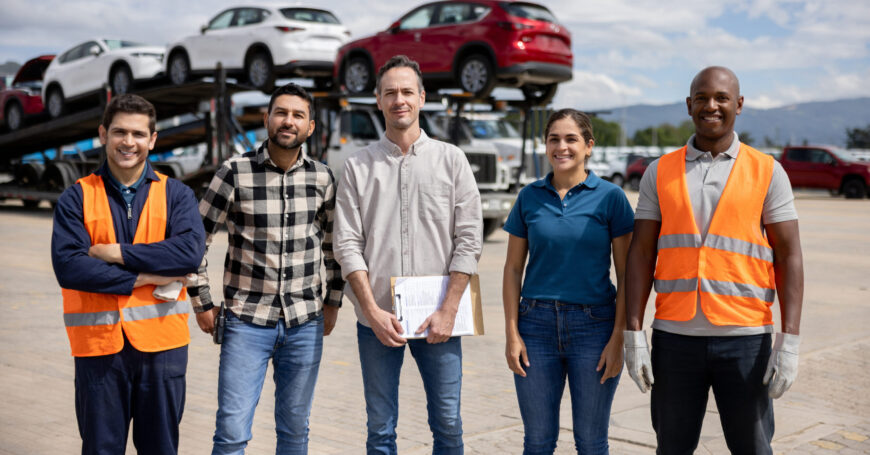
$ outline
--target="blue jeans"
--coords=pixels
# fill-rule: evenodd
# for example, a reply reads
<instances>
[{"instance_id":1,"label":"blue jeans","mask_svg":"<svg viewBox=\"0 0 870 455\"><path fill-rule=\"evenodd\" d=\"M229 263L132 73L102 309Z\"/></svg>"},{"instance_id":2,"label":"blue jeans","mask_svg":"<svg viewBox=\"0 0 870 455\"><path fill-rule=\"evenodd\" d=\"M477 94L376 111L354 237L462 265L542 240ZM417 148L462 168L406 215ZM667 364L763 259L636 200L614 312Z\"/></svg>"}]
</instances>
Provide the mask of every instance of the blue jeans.
<instances>
[{"instance_id":1,"label":"blue jeans","mask_svg":"<svg viewBox=\"0 0 870 455\"><path fill-rule=\"evenodd\" d=\"M595 371L600 357L614 330L615 305L582 305L530 299L522 299L519 305L518 330L526 346L530 366L525 368L527 376L514 375L516 391L525 431L524 442L524 454L552 454L555 450L559 433L559 410L567 376L571 397L575 447L579 454L608 454L608 429L611 407L619 377L611 378L600 384L603 371Z\"/></svg>"},{"instance_id":2,"label":"blue jeans","mask_svg":"<svg viewBox=\"0 0 870 455\"><path fill-rule=\"evenodd\" d=\"M132 418L133 430L133 442L137 452L143 454L176 454L178 449L179 426L184 408L185 396L185 378L188 355L188 346L157 352L144 352L136 350L125 337L123 350L115 354L91 357L75 357L75 369L76 415L82 443L81 454L124 454L126 449L129 426Z\"/></svg>"},{"instance_id":3,"label":"blue jeans","mask_svg":"<svg viewBox=\"0 0 870 455\"><path fill-rule=\"evenodd\" d=\"M273 361L275 388L275 417L277 437L276 454L306 454L308 447L308 421L322 352L323 320L321 316L296 327L287 328L282 320L274 327L264 327L242 321L228 311L226 325L220 356L218 391L218 406L213 454L242 454L252 436L251 431L254 412L260 397L269 359Z\"/></svg>"},{"instance_id":4,"label":"blue jeans","mask_svg":"<svg viewBox=\"0 0 870 455\"><path fill-rule=\"evenodd\" d=\"M464 454L460 410L460 398L462 367L461 337L452 337L446 343L428 344L425 339L408 340L407 344L416 362L422 378L427 400L428 422L433 435L433 455L450 454ZM382 344L371 329L357 323L358 343L366 404L368 433L366 447L368 454L397 454L395 427L398 420L398 398L400 373L404 356L404 347L389 347Z\"/></svg>"},{"instance_id":5,"label":"blue jeans","mask_svg":"<svg viewBox=\"0 0 870 455\"><path fill-rule=\"evenodd\" d=\"M655 381L651 396L651 412L653 428L657 432L658 454L692 454L698 444L711 386L715 398L727 446L732 454L772 454L770 443L774 432L773 404L768 395L768 387L761 383L771 351L771 335L706 337L702 336L686 336L653 330L651 360Z\"/></svg>"}]
</instances>

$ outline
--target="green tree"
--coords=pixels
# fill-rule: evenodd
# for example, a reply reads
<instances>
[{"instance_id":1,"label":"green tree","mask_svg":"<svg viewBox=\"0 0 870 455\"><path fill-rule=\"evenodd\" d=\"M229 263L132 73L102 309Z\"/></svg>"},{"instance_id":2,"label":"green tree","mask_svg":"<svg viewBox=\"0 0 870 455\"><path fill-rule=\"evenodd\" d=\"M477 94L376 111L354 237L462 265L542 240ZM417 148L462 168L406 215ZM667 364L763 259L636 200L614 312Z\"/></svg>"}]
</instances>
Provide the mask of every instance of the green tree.
<instances>
[{"instance_id":1,"label":"green tree","mask_svg":"<svg viewBox=\"0 0 870 455\"><path fill-rule=\"evenodd\" d=\"M863 128L846 129L847 139L847 148L870 148L870 124L867 127Z\"/></svg>"},{"instance_id":2,"label":"green tree","mask_svg":"<svg viewBox=\"0 0 870 455\"><path fill-rule=\"evenodd\" d=\"M597 117L593 116L591 120L595 141L597 146L618 146L621 138L622 132L621 126L617 123L604 120Z\"/></svg>"},{"instance_id":3,"label":"green tree","mask_svg":"<svg viewBox=\"0 0 870 455\"><path fill-rule=\"evenodd\" d=\"M747 145L752 146L755 141L755 139L751 134L749 131L738 132L738 136L740 140L740 142Z\"/></svg>"},{"instance_id":4,"label":"green tree","mask_svg":"<svg viewBox=\"0 0 870 455\"><path fill-rule=\"evenodd\" d=\"M665 123L655 127L650 127L636 131L631 141L632 145L650 146L654 145L661 146L680 146L685 144L694 131L693 125L691 121L685 121L677 126Z\"/></svg>"}]
</instances>

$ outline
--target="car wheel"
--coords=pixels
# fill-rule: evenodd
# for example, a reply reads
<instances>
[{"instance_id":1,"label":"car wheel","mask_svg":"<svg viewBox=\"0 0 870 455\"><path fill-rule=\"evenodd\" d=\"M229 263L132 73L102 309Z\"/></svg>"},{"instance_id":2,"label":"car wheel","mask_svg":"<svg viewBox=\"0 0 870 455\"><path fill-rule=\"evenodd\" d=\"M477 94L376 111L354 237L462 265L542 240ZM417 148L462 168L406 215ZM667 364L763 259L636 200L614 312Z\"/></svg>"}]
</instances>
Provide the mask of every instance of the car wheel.
<instances>
[{"instance_id":1,"label":"car wheel","mask_svg":"<svg viewBox=\"0 0 870 455\"><path fill-rule=\"evenodd\" d=\"M13 101L7 105L5 113L5 117L6 125L10 131L15 131L21 128L23 121L23 111L21 105L17 101Z\"/></svg>"},{"instance_id":2,"label":"car wheel","mask_svg":"<svg viewBox=\"0 0 870 455\"><path fill-rule=\"evenodd\" d=\"M121 65L115 69L110 78L110 86L112 91L112 95L115 96L122 95L130 92L133 80L130 68L125 65Z\"/></svg>"},{"instance_id":3,"label":"car wheel","mask_svg":"<svg viewBox=\"0 0 870 455\"><path fill-rule=\"evenodd\" d=\"M487 218L483 220L483 231L482 235L484 240L494 233L497 229L501 227L501 220L497 218Z\"/></svg>"},{"instance_id":4,"label":"car wheel","mask_svg":"<svg viewBox=\"0 0 870 455\"><path fill-rule=\"evenodd\" d=\"M557 90L558 84L552 84L540 85L532 84L528 84L521 87L521 90L524 96L525 100L532 102L533 104L543 106L549 104L552 100Z\"/></svg>"},{"instance_id":5,"label":"car wheel","mask_svg":"<svg viewBox=\"0 0 870 455\"><path fill-rule=\"evenodd\" d=\"M468 57L461 62L458 73L460 89L473 94L474 98L486 98L491 92L495 85L495 81L492 66L488 59L481 55L477 54Z\"/></svg>"},{"instance_id":6,"label":"car wheel","mask_svg":"<svg viewBox=\"0 0 870 455\"><path fill-rule=\"evenodd\" d=\"M52 87L47 94L46 108L51 118L57 118L64 114L65 107L65 103L62 91L59 87Z\"/></svg>"},{"instance_id":7,"label":"car wheel","mask_svg":"<svg viewBox=\"0 0 870 455\"><path fill-rule=\"evenodd\" d=\"M264 52L257 52L250 57L247 62L246 73L248 82L255 88L269 95L274 88L274 74L272 70L272 63L270 57Z\"/></svg>"},{"instance_id":8,"label":"car wheel","mask_svg":"<svg viewBox=\"0 0 870 455\"><path fill-rule=\"evenodd\" d=\"M173 54L169 62L168 70L170 81L175 85L181 85L185 83L190 76L190 66L187 57L182 52L178 52Z\"/></svg>"},{"instance_id":9,"label":"car wheel","mask_svg":"<svg viewBox=\"0 0 870 455\"><path fill-rule=\"evenodd\" d=\"M641 181L641 177L636 175L629 178L629 186L631 190L635 191L639 191L640 181Z\"/></svg>"},{"instance_id":10,"label":"car wheel","mask_svg":"<svg viewBox=\"0 0 870 455\"><path fill-rule=\"evenodd\" d=\"M354 57L345 66L343 74L343 82L347 90L352 94L362 94L366 92L370 92L373 88L374 79L370 64L365 58L359 57Z\"/></svg>"},{"instance_id":11,"label":"car wheel","mask_svg":"<svg viewBox=\"0 0 870 455\"><path fill-rule=\"evenodd\" d=\"M620 174L614 174L611 178L611 182L615 185L621 188L625 185L625 181L624 177Z\"/></svg>"},{"instance_id":12,"label":"car wheel","mask_svg":"<svg viewBox=\"0 0 870 455\"><path fill-rule=\"evenodd\" d=\"M842 192L846 199L861 199L865 197L866 192L866 188L863 182L857 179L852 179L845 181L842 187Z\"/></svg>"}]
</instances>

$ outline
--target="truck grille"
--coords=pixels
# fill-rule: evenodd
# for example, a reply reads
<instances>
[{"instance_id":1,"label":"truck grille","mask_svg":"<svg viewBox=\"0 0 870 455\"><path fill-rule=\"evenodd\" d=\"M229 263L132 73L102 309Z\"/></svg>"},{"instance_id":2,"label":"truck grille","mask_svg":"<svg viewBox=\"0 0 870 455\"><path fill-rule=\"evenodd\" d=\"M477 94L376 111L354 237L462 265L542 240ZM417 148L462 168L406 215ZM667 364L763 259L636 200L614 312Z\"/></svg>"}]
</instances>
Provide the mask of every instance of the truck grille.
<instances>
[{"instance_id":1,"label":"truck grille","mask_svg":"<svg viewBox=\"0 0 870 455\"><path fill-rule=\"evenodd\" d=\"M497 168L496 155L492 154L474 153L466 153L466 156L470 164L475 177L475 179L478 184L484 183L496 183L497 179Z\"/></svg>"}]
</instances>

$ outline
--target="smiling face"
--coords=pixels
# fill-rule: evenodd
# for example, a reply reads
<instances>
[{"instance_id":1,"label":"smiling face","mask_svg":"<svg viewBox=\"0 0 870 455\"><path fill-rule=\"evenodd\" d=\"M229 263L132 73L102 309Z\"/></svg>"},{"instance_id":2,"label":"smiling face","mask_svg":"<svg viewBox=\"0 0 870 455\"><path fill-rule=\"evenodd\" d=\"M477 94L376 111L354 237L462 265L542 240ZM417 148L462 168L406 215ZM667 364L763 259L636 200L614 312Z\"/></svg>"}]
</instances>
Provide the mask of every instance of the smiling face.
<instances>
[{"instance_id":1,"label":"smiling face","mask_svg":"<svg viewBox=\"0 0 870 455\"><path fill-rule=\"evenodd\" d=\"M291 150L298 149L307 139L314 130L314 120L309 118L309 105L307 100L295 95L281 95L275 99L270 112L266 116L264 121L270 143L284 150Z\"/></svg>"},{"instance_id":2,"label":"smiling face","mask_svg":"<svg viewBox=\"0 0 870 455\"><path fill-rule=\"evenodd\" d=\"M585 169L585 163L591 155L594 140L585 141L581 127L570 117L565 117L553 122L549 127L546 139L546 154L555 174L580 172Z\"/></svg>"},{"instance_id":3,"label":"smiling face","mask_svg":"<svg viewBox=\"0 0 870 455\"><path fill-rule=\"evenodd\" d=\"M131 184L140 176L145 166L149 151L153 149L157 138L157 133L150 130L149 125L149 116L144 114L117 112L106 129L103 125L99 125L99 133L100 141L105 147L108 165L113 175L123 184Z\"/></svg>"},{"instance_id":4,"label":"smiling face","mask_svg":"<svg viewBox=\"0 0 870 455\"><path fill-rule=\"evenodd\" d=\"M403 131L413 127L419 128L419 115L420 107L425 103L425 92L419 89L417 76L413 69L406 67L396 67L386 71L380 81L379 90L376 94L378 108L383 112L388 131Z\"/></svg>"},{"instance_id":5,"label":"smiling face","mask_svg":"<svg viewBox=\"0 0 870 455\"><path fill-rule=\"evenodd\" d=\"M696 140L705 143L711 143L723 140L729 140L733 135L735 120L742 110L743 98L739 93L739 84L737 78L730 70L720 67L711 67L702 71L696 76L691 85L690 96L686 98L687 108L695 126Z\"/></svg>"}]
</instances>

